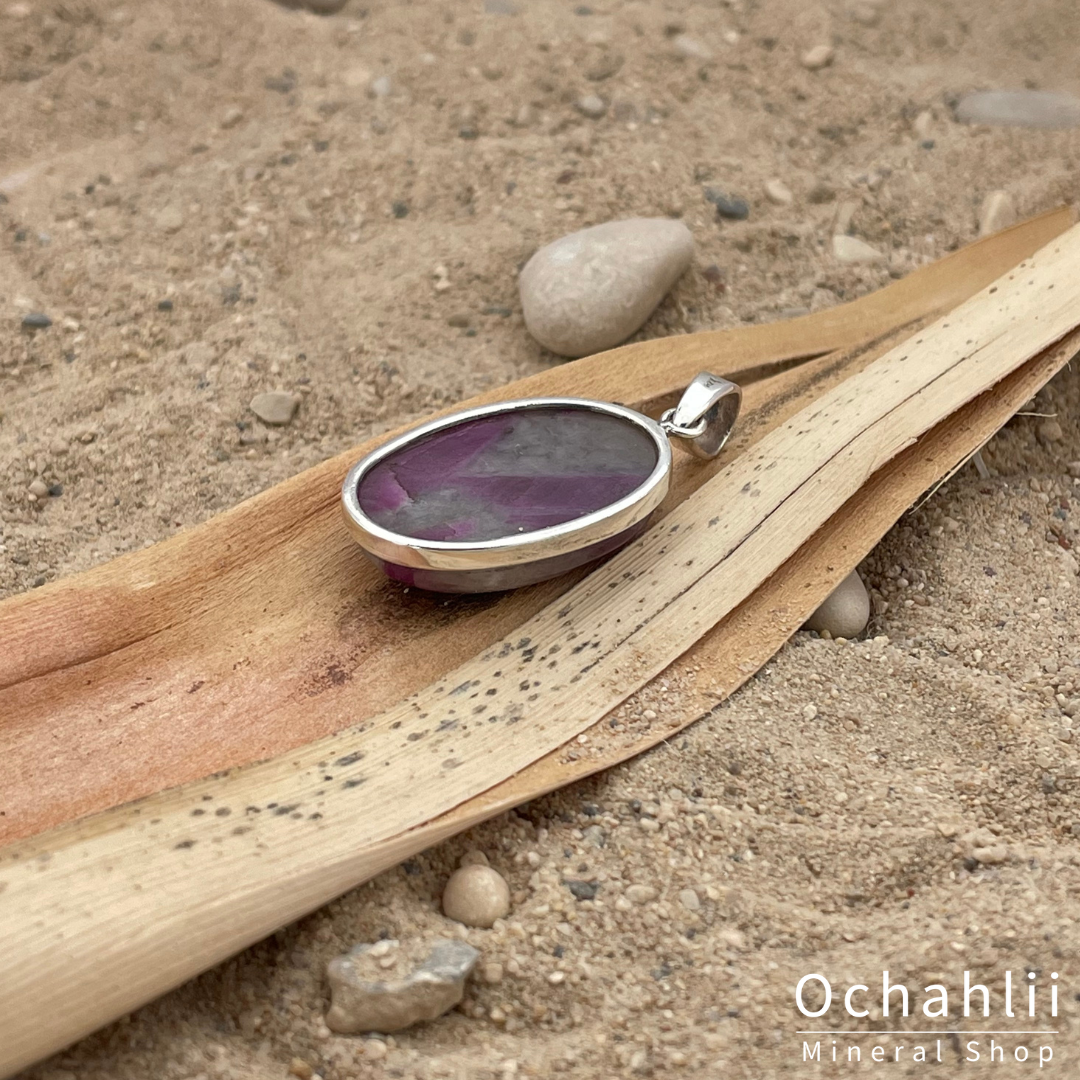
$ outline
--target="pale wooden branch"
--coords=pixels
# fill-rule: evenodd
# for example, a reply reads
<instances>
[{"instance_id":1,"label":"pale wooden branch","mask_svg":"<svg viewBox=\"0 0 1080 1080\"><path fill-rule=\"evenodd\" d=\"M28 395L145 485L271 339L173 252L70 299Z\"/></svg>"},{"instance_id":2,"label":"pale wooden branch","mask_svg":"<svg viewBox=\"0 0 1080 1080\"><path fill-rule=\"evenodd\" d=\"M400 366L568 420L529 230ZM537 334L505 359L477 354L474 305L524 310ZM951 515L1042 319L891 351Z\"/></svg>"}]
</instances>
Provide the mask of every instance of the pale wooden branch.
<instances>
[{"instance_id":1,"label":"pale wooden branch","mask_svg":"<svg viewBox=\"0 0 1080 1080\"><path fill-rule=\"evenodd\" d=\"M644 538L476 658L370 721L270 761L166 792L9 849L0 862L0 879L6 886L0 935L10 967L0 997L0 1068L17 1067L222 957L363 879L377 866L371 853L523 769L588 727L683 652L773 575L884 465L978 395L1000 383L1080 325L1080 297L1066 287L1080 265L1080 237L1074 229L1000 282L819 398L706 483ZM54 1002L48 1017L41 1016L43 990ZM130 928L130 937L116 940L116 927ZM65 1007L56 1009L56 989L62 987Z\"/></svg>"}]
</instances>

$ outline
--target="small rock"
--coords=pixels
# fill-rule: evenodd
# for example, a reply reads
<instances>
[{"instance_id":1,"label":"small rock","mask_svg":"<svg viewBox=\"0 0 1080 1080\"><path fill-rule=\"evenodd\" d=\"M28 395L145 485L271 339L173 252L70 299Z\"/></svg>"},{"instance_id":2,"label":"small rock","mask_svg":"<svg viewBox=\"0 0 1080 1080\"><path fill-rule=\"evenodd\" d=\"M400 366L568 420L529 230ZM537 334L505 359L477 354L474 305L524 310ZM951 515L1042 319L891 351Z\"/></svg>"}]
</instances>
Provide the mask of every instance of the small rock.
<instances>
[{"instance_id":1,"label":"small rock","mask_svg":"<svg viewBox=\"0 0 1080 1080\"><path fill-rule=\"evenodd\" d=\"M567 880L565 883L573 896L579 900L591 900L595 898L599 888L599 884L594 882L588 882L580 880Z\"/></svg>"},{"instance_id":2,"label":"small rock","mask_svg":"<svg viewBox=\"0 0 1080 1080\"><path fill-rule=\"evenodd\" d=\"M830 45L822 44L811 48L803 53L800 58L803 66L809 70L814 71L827 67L834 61L834 49Z\"/></svg>"},{"instance_id":3,"label":"small rock","mask_svg":"<svg viewBox=\"0 0 1080 1080\"><path fill-rule=\"evenodd\" d=\"M1008 848L1000 843L986 847L977 847L972 850L972 857L984 865L999 865L1008 861L1009 855Z\"/></svg>"},{"instance_id":4,"label":"small rock","mask_svg":"<svg viewBox=\"0 0 1080 1080\"><path fill-rule=\"evenodd\" d=\"M880 22L880 12L876 4L868 2L855 2L848 10L852 19L864 26L873 27Z\"/></svg>"},{"instance_id":5,"label":"small rock","mask_svg":"<svg viewBox=\"0 0 1080 1080\"><path fill-rule=\"evenodd\" d=\"M852 571L833 591L804 624L804 629L813 630L819 633L826 631L833 637L855 638L865 630L870 614L870 603L867 591L857 571Z\"/></svg>"},{"instance_id":6,"label":"small rock","mask_svg":"<svg viewBox=\"0 0 1080 1080\"><path fill-rule=\"evenodd\" d=\"M504 917L510 912L510 890L504 878L493 868L477 864L462 867L453 873L448 881L443 894L442 903L444 914L449 918L469 926L484 928L490 928L496 920Z\"/></svg>"},{"instance_id":7,"label":"small rock","mask_svg":"<svg viewBox=\"0 0 1080 1080\"><path fill-rule=\"evenodd\" d=\"M521 272L519 286L526 327L535 339L554 353L571 357L584 356L618 345L637 330L688 267L693 255L693 236L684 224L670 219L637 218L605 223L562 237L536 252Z\"/></svg>"},{"instance_id":8,"label":"small rock","mask_svg":"<svg viewBox=\"0 0 1080 1080\"><path fill-rule=\"evenodd\" d=\"M459 867L474 865L489 866L490 864L487 855L482 851L478 849L470 849L463 854L459 861Z\"/></svg>"},{"instance_id":9,"label":"small rock","mask_svg":"<svg viewBox=\"0 0 1080 1080\"><path fill-rule=\"evenodd\" d=\"M234 105L227 109L223 115L221 121L221 127L224 129L229 129L237 125L243 118L244 114L242 109L238 106Z\"/></svg>"},{"instance_id":10,"label":"small rock","mask_svg":"<svg viewBox=\"0 0 1080 1080\"><path fill-rule=\"evenodd\" d=\"M272 425L284 425L290 423L296 413L299 403L299 397L290 393L282 391L271 391L257 394L252 398L249 407L256 416L265 423Z\"/></svg>"},{"instance_id":11,"label":"small rock","mask_svg":"<svg viewBox=\"0 0 1080 1080\"><path fill-rule=\"evenodd\" d=\"M748 203L740 197L728 194L716 188L706 186L704 194L707 200L715 206L719 217L734 220L744 220L748 218L750 211Z\"/></svg>"},{"instance_id":12,"label":"small rock","mask_svg":"<svg viewBox=\"0 0 1080 1080\"><path fill-rule=\"evenodd\" d=\"M696 891L691 888L685 888L678 893L678 899L681 905L686 909L690 911L698 911L701 907L701 901Z\"/></svg>"},{"instance_id":13,"label":"small rock","mask_svg":"<svg viewBox=\"0 0 1080 1080\"><path fill-rule=\"evenodd\" d=\"M635 884L627 887L625 891L625 896L632 904L643 905L656 899L658 895L658 891L654 888L649 886L639 884Z\"/></svg>"},{"instance_id":14,"label":"small rock","mask_svg":"<svg viewBox=\"0 0 1080 1080\"><path fill-rule=\"evenodd\" d=\"M311 1080L314 1071L310 1064L302 1059L294 1057L290 1063L289 1074L299 1078L299 1080Z\"/></svg>"},{"instance_id":15,"label":"small rock","mask_svg":"<svg viewBox=\"0 0 1080 1080\"><path fill-rule=\"evenodd\" d=\"M370 85L370 91L373 96L380 98L384 98L390 95L392 87L390 76L383 75L374 79Z\"/></svg>"},{"instance_id":16,"label":"small rock","mask_svg":"<svg viewBox=\"0 0 1080 1080\"><path fill-rule=\"evenodd\" d=\"M471 325L471 316L465 312L461 312L450 315L447 321L449 326L456 328L466 328Z\"/></svg>"},{"instance_id":17,"label":"small rock","mask_svg":"<svg viewBox=\"0 0 1080 1080\"><path fill-rule=\"evenodd\" d=\"M818 205L833 201L836 197L835 192L829 185L821 181L817 181L811 188L807 194L807 199L811 204Z\"/></svg>"},{"instance_id":18,"label":"small rock","mask_svg":"<svg viewBox=\"0 0 1080 1080\"><path fill-rule=\"evenodd\" d=\"M164 208L156 214L154 221L157 228L166 233L175 233L183 227L184 221L184 215L178 207L171 205Z\"/></svg>"},{"instance_id":19,"label":"small rock","mask_svg":"<svg viewBox=\"0 0 1080 1080\"><path fill-rule=\"evenodd\" d=\"M1037 428L1037 435L1040 441L1047 444L1059 442L1064 438L1064 433L1060 423L1055 419L1049 418L1041 421Z\"/></svg>"},{"instance_id":20,"label":"small rock","mask_svg":"<svg viewBox=\"0 0 1080 1080\"><path fill-rule=\"evenodd\" d=\"M1009 195L1004 190L995 190L988 193L982 203L979 213L979 235L984 236L994 233L1015 223L1017 216L1015 208Z\"/></svg>"},{"instance_id":21,"label":"small rock","mask_svg":"<svg viewBox=\"0 0 1080 1080\"><path fill-rule=\"evenodd\" d=\"M33 312L25 314L21 321L22 328L33 330L45 329L52 326L52 320L48 315L38 312Z\"/></svg>"},{"instance_id":22,"label":"small rock","mask_svg":"<svg viewBox=\"0 0 1080 1080\"><path fill-rule=\"evenodd\" d=\"M1080 461L1069 462L1067 466L1067 470L1070 476L1074 478L1080 478Z\"/></svg>"},{"instance_id":23,"label":"small rock","mask_svg":"<svg viewBox=\"0 0 1080 1080\"><path fill-rule=\"evenodd\" d=\"M613 52L605 52L596 60L585 68L584 73L586 79L593 82L603 81L617 74L626 60L621 54Z\"/></svg>"},{"instance_id":24,"label":"small rock","mask_svg":"<svg viewBox=\"0 0 1080 1080\"><path fill-rule=\"evenodd\" d=\"M575 107L584 115L592 119L598 119L604 116L607 110L607 103L600 97L594 94L590 94L581 98L575 103Z\"/></svg>"},{"instance_id":25,"label":"small rock","mask_svg":"<svg viewBox=\"0 0 1080 1080\"><path fill-rule=\"evenodd\" d=\"M964 96L956 106L956 119L963 123L1038 128L1071 128L1080 126L1080 99L1070 94L1029 90L1009 91L996 90L972 93Z\"/></svg>"},{"instance_id":26,"label":"small rock","mask_svg":"<svg viewBox=\"0 0 1080 1080\"><path fill-rule=\"evenodd\" d=\"M916 137L921 140L926 140L930 138L933 128L934 117L932 112L928 110L923 110L916 117L912 126Z\"/></svg>"},{"instance_id":27,"label":"small rock","mask_svg":"<svg viewBox=\"0 0 1080 1080\"><path fill-rule=\"evenodd\" d=\"M368 956L377 946L359 945L348 954L331 960L327 968L331 989L332 1005L326 1015L326 1026L341 1034L376 1031L391 1032L402 1030L420 1021L435 1019L461 1001L466 979L481 956L478 950L461 940L439 939L434 942L427 956L404 977L386 981L379 977L383 973L377 959Z\"/></svg>"},{"instance_id":28,"label":"small rock","mask_svg":"<svg viewBox=\"0 0 1080 1080\"><path fill-rule=\"evenodd\" d=\"M777 205L790 205L793 201L794 196L792 192L782 180L776 178L765 181L764 190L769 201Z\"/></svg>"},{"instance_id":29,"label":"small rock","mask_svg":"<svg viewBox=\"0 0 1080 1080\"><path fill-rule=\"evenodd\" d=\"M875 263L884 261L886 257L882 252L858 238L844 234L835 234L832 239L832 249L834 257L840 262L849 263Z\"/></svg>"},{"instance_id":30,"label":"small rock","mask_svg":"<svg viewBox=\"0 0 1080 1080\"><path fill-rule=\"evenodd\" d=\"M32 481L28 487L28 493L38 499L43 500L49 496L49 487L39 478Z\"/></svg>"},{"instance_id":31,"label":"small rock","mask_svg":"<svg viewBox=\"0 0 1080 1080\"><path fill-rule=\"evenodd\" d=\"M685 58L703 61L710 61L713 57L712 51L700 41L685 34L679 34L672 39L672 44L676 52Z\"/></svg>"}]
</instances>

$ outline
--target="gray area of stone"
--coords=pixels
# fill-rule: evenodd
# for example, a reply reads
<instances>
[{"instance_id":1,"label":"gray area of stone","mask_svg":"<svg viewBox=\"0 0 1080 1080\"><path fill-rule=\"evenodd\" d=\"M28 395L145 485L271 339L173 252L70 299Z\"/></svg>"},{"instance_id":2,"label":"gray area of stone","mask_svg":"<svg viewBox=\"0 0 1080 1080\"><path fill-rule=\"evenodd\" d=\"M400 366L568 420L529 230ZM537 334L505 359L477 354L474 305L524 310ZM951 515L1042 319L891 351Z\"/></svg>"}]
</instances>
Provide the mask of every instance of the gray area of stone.
<instances>
[{"instance_id":1,"label":"gray area of stone","mask_svg":"<svg viewBox=\"0 0 1080 1080\"><path fill-rule=\"evenodd\" d=\"M804 628L821 633L827 631L832 637L855 638L865 630L870 617L870 603L867 591L857 571L852 571L834 590L804 624Z\"/></svg>"},{"instance_id":2,"label":"gray area of stone","mask_svg":"<svg viewBox=\"0 0 1080 1080\"><path fill-rule=\"evenodd\" d=\"M536 252L520 274L519 287L527 330L543 345L559 355L581 357L618 345L638 330L689 265L694 251L693 236L683 223L669 219L636 218L605 223L563 237Z\"/></svg>"},{"instance_id":3,"label":"gray area of stone","mask_svg":"<svg viewBox=\"0 0 1080 1080\"><path fill-rule=\"evenodd\" d=\"M1010 91L992 90L972 93L964 96L956 106L956 118L963 123L1037 128L1062 129L1080 126L1080 98L1070 94L1044 91L1024 90Z\"/></svg>"},{"instance_id":4,"label":"gray area of stone","mask_svg":"<svg viewBox=\"0 0 1080 1080\"><path fill-rule=\"evenodd\" d=\"M330 961L326 968L331 988L332 1004L326 1015L326 1024L333 1031L343 1034L400 1031L419 1022L436 1019L462 1000L466 980L480 958L480 952L465 942L451 939L437 939L428 956L404 979L383 982L363 980L357 973L354 960L374 947L369 944L356 946L350 953Z\"/></svg>"}]
</instances>

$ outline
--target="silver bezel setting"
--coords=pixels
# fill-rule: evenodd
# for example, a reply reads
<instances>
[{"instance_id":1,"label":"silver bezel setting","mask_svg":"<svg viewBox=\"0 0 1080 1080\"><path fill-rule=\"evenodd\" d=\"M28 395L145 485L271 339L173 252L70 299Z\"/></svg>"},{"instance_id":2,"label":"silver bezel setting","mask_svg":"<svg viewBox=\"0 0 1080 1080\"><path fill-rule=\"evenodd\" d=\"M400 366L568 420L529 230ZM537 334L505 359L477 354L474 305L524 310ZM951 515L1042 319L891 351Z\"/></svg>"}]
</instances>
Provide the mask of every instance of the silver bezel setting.
<instances>
[{"instance_id":1,"label":"silver bezel setting","mask_svg":"<svg viewBox=\"0 0 1080 1080\"><path fill-rule=\"evenodd\" d=\"M516 566L574 551L613 537L645 519L662 501L668 490L673 455L666 434L656 421L621 405L571 397L540 397L507 401L457 412L421 425L393 439L364 457L350 469L342 485L342 507L345 521L354 538L369 554L387 562L418 569L449 570L491 569ZM422 540L394 532L373 522L359 506L358 485L367 471L399 449L439 431L478 418L506 412L553 407L582 408L616 417L636 425L651 437L657 450L657 462L651 474L632 493L601 509L554 527L478 542Z\"/></svg>"}]
</instances>

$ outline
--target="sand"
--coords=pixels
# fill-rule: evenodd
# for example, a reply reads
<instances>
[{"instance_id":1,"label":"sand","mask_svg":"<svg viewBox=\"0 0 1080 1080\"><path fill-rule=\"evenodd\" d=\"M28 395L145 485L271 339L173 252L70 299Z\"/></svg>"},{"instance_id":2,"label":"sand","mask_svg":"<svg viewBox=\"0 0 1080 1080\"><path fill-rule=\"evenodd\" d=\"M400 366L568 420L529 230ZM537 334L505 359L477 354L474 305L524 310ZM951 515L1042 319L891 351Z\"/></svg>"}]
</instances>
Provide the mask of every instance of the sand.
<instances>
[{"instance_id":1,"label":"sand","mask_svg":"<svg viewBox=\"0 0 1080 1080\"><path fill-rule=\"evenodd\" d=\"M1076 198L1078 133L962 127L951 118L956 94L983 87L1080 90L1073 0L883 4L751 3L357 2L326 18L260 1L0 3L0 591L9 596L173 534L372 434L483 389L558 362L524 332L515 273L535 248L569 231L616 217L679 215L696 237L695 264L640 333L648 337L774 319L851 299L974 238L983 197L1001 188L1024 216ZM1056 1036L999 1036L1010 1062L988 1065L989 1036L943 1036L940 1055L969 1077L1026 1075L1013 1051L1052 1045L1059 1076L1076 1070L1080 988L1080 777L1073 714L1080 717L1080 638L1072 511L1080 492L1068 465L1080 459L1080 376L1068 369L987 447L988 480L967 469L899 523L862 567L876 609L867 641L838 643L802 633L716 714L648 755L431 850L26 1074L36 1080L106 1080L319 1077L831 1076L832 1036L821 1037L822 1063L803 1062L803 1028L1057 1030ZM329 1035L324 963L356 942L462 932L484 955L462 1006L439 1022L381 1041ZM458 930L437 909L443 883L462 855L479 850L509 879L515 907L493 930ZM923 1076L914 1046L936 1059L935 1036L835 1036L839 1056L881 1043L896 1075ZM810 1022L795 1010L794 986L811 971L828 976L837 995L830 1016ZM246 408L253 394L277 388L303 396L292 424L268 430ZM836 221L887 255L882 264L851 267L831 256ZM1006 970L1023 985L1035 971L1041 1012L1005 1019L1000 995ZM881 971L911 987L915 1016L881 1018ZM962 1017L963 972L993 989L991 1018ZM718 222L704 185L747 200L748 221ZM917 1011L938 981L952 994L949 1024ZM843 1016L843 991L854 982L870 985L865 1021ZM822 43L836 48L832 64L810 72L799 57ZM19 328L28 311L48 313L54 325L33 335ZM794 193L790 206L769 201L764 185L778 178ZM594 93L606 113L590 120L573 103ZM594 900L576 900L569 879L598 884ZM625 896L632 883L658 891L642 904ZM63 494L29 500L35 479ZM1060 1014L1048 1014L1055 971Z\"/></svg>"}]
</instances>

